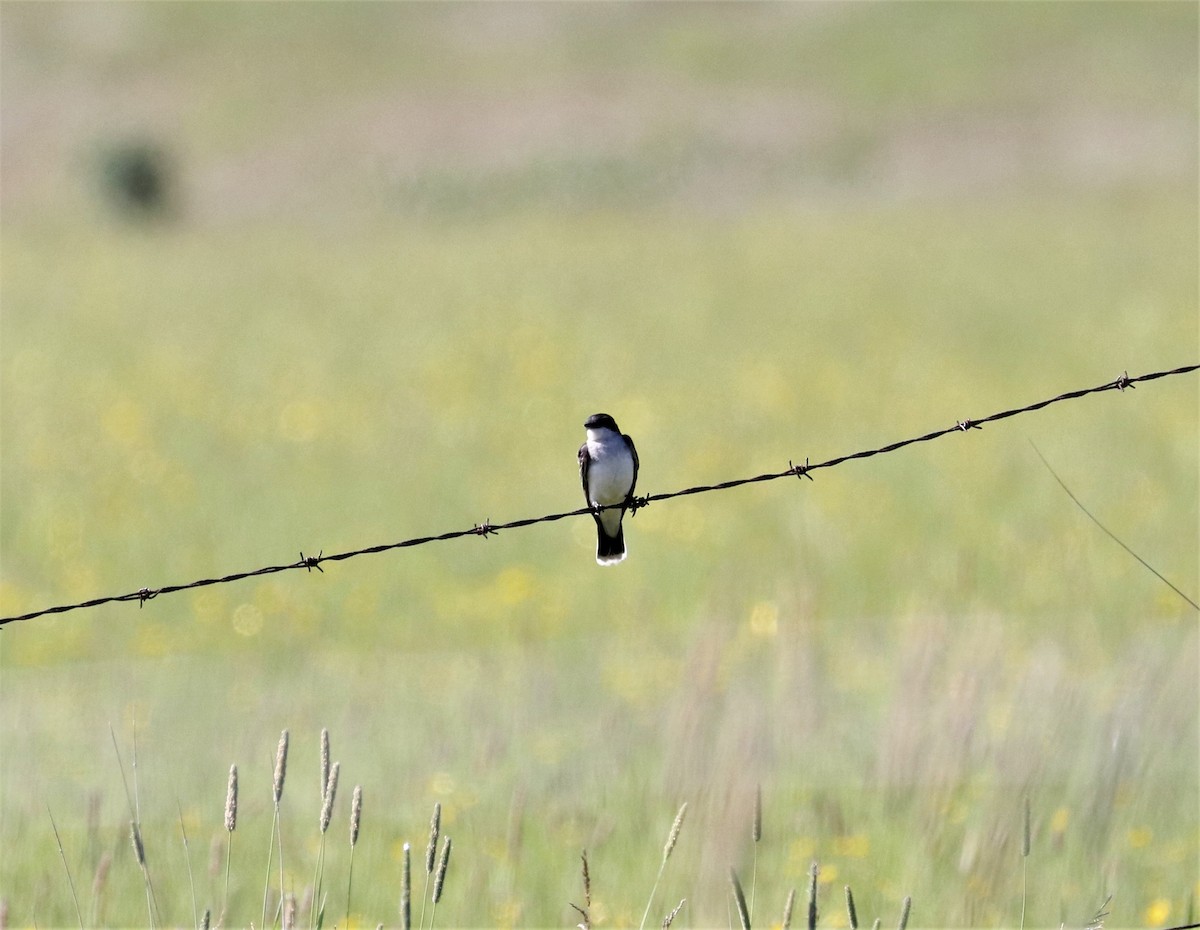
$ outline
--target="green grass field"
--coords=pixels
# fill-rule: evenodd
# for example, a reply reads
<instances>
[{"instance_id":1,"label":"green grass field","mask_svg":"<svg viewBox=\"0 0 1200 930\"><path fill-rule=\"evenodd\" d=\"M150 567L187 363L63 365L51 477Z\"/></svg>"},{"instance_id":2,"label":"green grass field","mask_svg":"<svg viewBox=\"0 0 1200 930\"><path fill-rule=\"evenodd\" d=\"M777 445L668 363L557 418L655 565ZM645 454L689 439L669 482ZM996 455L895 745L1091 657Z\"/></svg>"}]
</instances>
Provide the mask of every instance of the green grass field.
<instances>
[{"instance_id":1,"label":"green grass field","mask_svg":"<svg viewBox=\"0 0 1200 930\"><path fill-rule=\"evenodd\" d=\"M574 458L588 414L605 409L638 441L643 494L822 461L1115 378L1195 362L1198 348L1197 11L1193 4L749 5L5 5L0 6L0 313L0 614L31 610L583 505ZM198 910L221 911L225 892L225 789L230 764L241 774L226 926L260 925L279 731L292 735L282 814L286 890L303 899L319 850L318 733L327 726L342 779L325 853L326 925L345 925L351 789L364 789L350 923L398 925L402 843L413 844L416 912L432 805L455 844L437 926L575 926L587 849L595 926L638 927L676 810L689 810L646 923L654 927L684 897L673 927L736 926L728 869L754 890L754 926L778 926L789 888L803 901L811 862L820 862L821 925L847 926L842 886L854 888L860 920L894 927L909 894L912 927L1017 926L1026 869L1025 925L1083 927L1110 894L1108 927L1172 927L1195 919L1200 869L1200 645L1196 613L1086 519L1039 462L1030 440L1102 522L1194 599L1199 589L1200 408L1195 374L1095 396L815 475L654 504L626 523L631 558L613 570L595 566L592 521L581 518L354 560L6 626L0 634L0 890L8 926L77 926L54 820L87 926L149 922L114 735L133 789L161 926L194 923L184 823ZM112 214L102 197L104 153L139 138L167 147L179 172L171 216L149 223ZM757 787L764 798L761 842L750 836ZM1033 823L1030 857L1021 857L1025 799Z\"/></svg>"}]
</instances>

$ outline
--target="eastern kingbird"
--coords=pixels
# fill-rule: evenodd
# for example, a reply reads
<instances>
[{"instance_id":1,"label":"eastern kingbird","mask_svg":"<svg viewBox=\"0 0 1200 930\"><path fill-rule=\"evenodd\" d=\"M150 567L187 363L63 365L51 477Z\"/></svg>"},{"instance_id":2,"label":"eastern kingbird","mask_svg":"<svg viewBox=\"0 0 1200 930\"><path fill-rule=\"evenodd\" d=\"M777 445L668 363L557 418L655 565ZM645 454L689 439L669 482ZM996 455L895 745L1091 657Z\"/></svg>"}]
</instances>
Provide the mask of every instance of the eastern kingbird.
<instances>
[{"instance_id":1,"label":"eastern kingbird","mask_svg":"<svg viewBox=\"0 0 1200 930\"><path fill-rule=\"evenodd\" d=\"M588 507L592 509L598 532L597 561L601 566L622 562L626 556L622 525L624 513L633 496L639 465L637 453L632 438L622 434L613 418L609 414L597 413L586 420L587 439L578 452L581 480ZM619 509L595 510L601 506L623 504Z\"/></svg>"}]
</instances>

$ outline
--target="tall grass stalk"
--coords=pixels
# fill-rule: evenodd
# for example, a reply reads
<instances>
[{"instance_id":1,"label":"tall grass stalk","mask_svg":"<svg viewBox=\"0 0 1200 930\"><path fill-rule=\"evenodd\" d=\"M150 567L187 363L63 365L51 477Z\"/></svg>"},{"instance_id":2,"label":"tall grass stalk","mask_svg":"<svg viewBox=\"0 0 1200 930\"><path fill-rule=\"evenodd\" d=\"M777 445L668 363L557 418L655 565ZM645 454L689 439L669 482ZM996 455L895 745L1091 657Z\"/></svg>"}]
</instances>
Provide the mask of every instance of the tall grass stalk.
<instances>
[{"instance_id":1,"label":"tall grass stalk","mask_svg":"<svg viewBox=\"0 0 1200 930\"><path fill-rule=\"evenodd\" d=\"M142 872L147 899L150 927L154 926L157 903L151 878L146 864L144 847L140 831L140 802L136 772L136 728L134 735L134 740L132 766L134 770L134 789L131 794L114 728L110 725L110 733L122 780L130 815L131 827L133 831L135 851L138 856L138 862Z\"/></svg>"},{"instance_id":2,"label":"tall grass stalk","mask_svg":"<svg viewBox=\"0 0 1200 930\"><path fill-rule=\"evenodd\" d=\"M143 876L146 893L150 927L153 929L158 908L155 893L148 869L144 851L144 846L140 831L140 789L138 775L138 764L136 718L132 723L131 769L133 774L134 790L135 818L134 824L135 838L139 854L139 863Z\"/></svg>"},{"instance_id":3,"label":"tall grass stalk","mask_svg":"<svg viewBox=\"0 0 1200 930\"><path fill-rule=\"evenodd\" d=\"M808 906L808 930L815 930L818 918L817 891L819 872L819 864L814 860L810 868L809 875Z\"/></svg>"},{"instance_id":4,"label":"tall grass stalk","mask_svg":"<svg viewBox=\"0 0 1200 930\"><path fill-rule=\"evenodd\" d=\"M795 888L790 889L786 900L781 924L782 930L790 930L792 916L795 897Z\"/></svg>"},{"instance_id":5,"label":"tall grass stalk","mask_svg":"<svg viewBox=\"0 0 1200 930\"><path fill-rule=\"evenodd\" d=\"M319 800L323 803L326 795L330 774L331 762L329 730L323 727L320 734L320 763L321 767Z\"/></svg>"},{"instance_id":6,"label":"tall grass stalk","mask_svg":"<svg viewBox=\"0 0 1200 930\"><path fill-rule=\"evenodd\" d=\"M436 914L436 907L442 895L452 846L452 839L446 835L438 862L433 882L432 903L430 914L430 930L433 928Z\"/></svg>"},{"instance_id":7,"label":"tall grass stalk","mask_svg":"<svg viewBox=\"0 0 1200 930\"><path fill-rule=\"evenodd\" d=\"M675 846L685 817L688 805L685 801L679 809L674 820L664 847L662 859L638 930L643 930L666 865Z\"/></svg>"},{"instance_id":8,"label":"tall grass stalk","mask_svg":"<svg viewBox=\"0 0 1200 930\"><path fill-rule=\"evenodd\" d=\"M353 792L350 827L350 855L348 871L348 881L346 907L346 927L350 927L350 918L352 895L352 888L355 850L358 838L360 827L362 803L362 790L361 785L356 785Z\"/></svg>"},{"instance_id":9,"label":"tall grass stalk","mask_svg":"<svg viewBox=\"0 0 1200 930\"><path fill-rule=\"evenodd\" d=\"M80 928L83 930L84 923L76 892L75 886L62 844L60 836L51 811L47 804L47 812L51 822L57 845L67 876L70 889Z\"/></svg>"},{"instance_id":10,"label":"tall grass stalk","mask_svg":"<svg viewBox=\"0 0 1200 930\"><path fill-rule=\"evenodd\" d=\"M730 872L730 877L733 890L735 904L739 919L739 924L742 930L750 930L751 925L750 916L742 886L735 871L731 867Z\"/></svg>"},{"instance_id":11,"label":"tall grass stalk","mask_svg":"<svg viewBox=\"0 0 1200 930\"><path fill-rule=\"evenodd\" d=\"M1031 826L1030 803L1027 795L1024 801L1022 843L1022 893L1020 923L1020 930L1024 930L1025 922L1027 898L1027 864L1031 849Z\"/></svg>"},{"instance_id":12,"label":"tall grass stalk","mask_svg":"<svg viewBox=\"0 0 1200 930\"><path fill-rule=\"evenodd\" d=\"M325 896L322 888L326 838L331 819L336 793L341 763L334 762L330 768L319 821L319 826L321 835L313 883L313 899L309 909L309 927L313 926L314 915L319 927L323 922ZM322 730L322 749L323 757L328 748L328 740L327 731Z\"/></svg>"},{"instance_id":13,"label":"tall grass stalk","mask_svg":"<svg viewBox=\"0 0 1200 930\"><path fill-rule=\"evenodd\" d=\"M760 783L756 787L752 832L753 846L753 852L751 886L749 902L749 917L753 919L756 883L758 850L762 835L762 792Z\"/></svg>"},{"instance_id":14,"label":"tall grass stalk","mask_svg":"<svg viewBox=\"0 0 1200 930\"><path fill-rule=\"evenodd\" d=\"M424 927L425 906L429 891L429 885L434 868L440 831L441 803L436 801L431 818L428 844L426 849L425 864L425 880L419 926Z\"/></svg>"},{"instance_id":15,"label":"tall grass stalk","mask_svg":"<svg viewBox=\"0 0 1200 930\"><path fill-rule=\"evenodd\" d=\"M103 912L102 902L113 860L111 852L105 852L101 857L97 865L93 880L92 891L92 903L90 917L90 923L97 926L103 922L102 918Z\"/></svg>"},{"instance_id":16,"label":"tall grass stalk","mask_svg":"<svg viewBox=\"0 0 1200 930\"><path fill-rule=\"evenodd\" d=\"M282 733L278 744L273 775L273 795L274 807L264 887L262 914L260 928L265 928L273 850L277 839L279 844L279 864L280 892L279 906L272 918L272 927L283 906L285 897L283 850L280 821L280 806L286 774L286 768L289 739L289 731L285 729Z\"/></svg>"},{"instance_id":17,"label":"tall grass stalk","mask_svg":"<svg viewBox=\"0 0 1200 930\"><path fill-rule=\"evenodd\" d=\"M578 925L582 930L591 930L591 919L590 915L591 903L591 895L590 874L586 849L581 853L582 869L582 879L585 905L581 907L572 903L571 907L581 915L582 923Z\"/></svg>"},{"instance_id":18,"label":"tall grass stalk","mask_svg":"<svg viewBox=\"0 0 1200 930\"><path fill-rule=\"evenodd\" d=\"M151 928L155 927L154 912L154 899L147 866L144 843L137 820L130 821L132 843L137 861L143 875L148 915L148 923Z\"/></svg>"},{"instance_id":19,"label":"tall grass stalk","mask_svg":"<svg viewBox=\"0 0 1200 930\"><path fill-rule=\"evenodd\" d=\"M226 852L224 902L222 908L220 923L224 923L228 910L231 860L232 856L232 837L236 828L238 800L238 782L237 767L235 763L230 768L227 790L224 819L224 824L227 831L227 848Z\"/></svg>"},{"instance_id":20,"label":"tall grass stalk","mask_svg":"<svg viewBox=\"0 0 1200 930\"><path fill-rule=\"evenodd\" d=\"M403 847L403 859L401 885L400 913L402 930L410 930L411 926L411 851L410 844L406 842Z\"/></svg>"},{"instance_id":21,"label":"tall grass stalk","mask_svg":"<svg viewBox=\"0 0 1200 930\"><path fill-rule=\"evenodd\" d=\"M181 807L177 798L177 808L185 855L185 861L188 874L193 914L193 927L199 927L197 904L194 883L194 877L190 859L190 847Z\"/></svg>"}]
</instances>

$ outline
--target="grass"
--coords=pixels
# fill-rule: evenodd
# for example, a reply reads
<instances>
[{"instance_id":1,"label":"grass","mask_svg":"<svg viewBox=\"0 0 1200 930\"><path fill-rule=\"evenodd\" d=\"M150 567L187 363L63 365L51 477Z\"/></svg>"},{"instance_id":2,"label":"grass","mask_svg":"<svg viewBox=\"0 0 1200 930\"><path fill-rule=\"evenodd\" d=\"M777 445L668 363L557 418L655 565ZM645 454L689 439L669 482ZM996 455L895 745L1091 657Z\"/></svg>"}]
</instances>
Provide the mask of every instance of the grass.
<instances>
[{"instance_id":1,"label":"grass","mask_svg":"<svg viewBox=\"0 0 1200 930\"><path fill-rule=\"evenodd\" d=\"M512 8L512 19L462 7L281 8L274 23L246 8L133 8L107 24L118 52L76 49L86 9L4 4L0 14L22 53L0 57L6 119L0 351L0 613L159 584L575 506L581 420L603 408L637 439L645 493L849 453L1069 389L1194 360L1197 345L1194 9L1185 5L919 7L712 7L685 23L665 8ZM1184 377L1077 402L816 477L652 505L629 523L630 560L610 572L594 566L586 518L419 549L8 627L0 639L0 843L29 853L0 858L9 925L172 925L220 920L227 869L231 920L308 919L323 834L308 778L323 727L338 735L341 777L367 800L353 848L345 803L333 809L322 867L326 923L399 922L403 884L418 927L434 916L412 899L411 854L435 805L454 850L439 925L551 926L577 922L579 850L589 850L591 924L630 927L643 920L660 823L686 800L689 817L653 894L648 926L686 899L672 926L733 925L730 870L747 879L746 918L763 927L819 860L818 893L852 884L861 920L891 926L911 894L914 926L1083 925L1110 892L1113 926L1162 926L1182 920L1197 890L1197 627L1188 607L1085 519L1040 464L1028 438L1103 525L1195 597L1200 419L1194 382ZM146 229L101 213L87 154L121 128L87 120L145 104L143 75L173 104L176 122L150 119L180 159L187 195L178 221ZM132 812L106 729L137 736ZM272 749L285 727L293 740L288 792L275 790ZM236 843L220 807L231 763L240 773ZM129 821L136 821L148 872L135 861ZM847 926L849 914L829 907L824 926Z\"/></svg>"}]
</instances>

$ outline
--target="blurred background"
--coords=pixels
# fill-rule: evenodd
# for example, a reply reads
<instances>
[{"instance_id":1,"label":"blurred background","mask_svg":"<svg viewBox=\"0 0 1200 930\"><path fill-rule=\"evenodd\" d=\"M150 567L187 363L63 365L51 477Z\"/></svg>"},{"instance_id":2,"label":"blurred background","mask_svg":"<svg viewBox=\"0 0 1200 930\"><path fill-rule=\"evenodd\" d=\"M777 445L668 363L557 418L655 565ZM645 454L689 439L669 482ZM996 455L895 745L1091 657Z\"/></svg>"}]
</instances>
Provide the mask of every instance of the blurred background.
<instances>
[{"instance_id":1,"label":"blurred background","mask_svg":"<svg viewBox=\"0 0 1200 930\"><path fill-rule=\"evenodd\" d=\"M1068 391L1197 359L1197 7L1193 4L191 4L5 2L0 8L0 613L11 614L582 505L575 455L588 414L609 411L638 444L641 494L733 478L858 451ZM279 731L291 730L292 763L281 809L287 890L303 899L318 848L317 733L328 726L343 778L326 863L331 912L357 926L396 922L403 842L423 851L435 801L455 850L438 916L445 926L575 926L581 850L589 851L594 924L633 926L641 919L676 809L689 813L649 913L655 926L684 897L677 927L728 923L730 866L754 892L756 924L779 924L785 897L819 860L823 925L846 926L841 887L854 887L861 920L893 923L910 893L913 926L1016 925L1025 899L1029 924L1084 926L1110 894L1111 926L1167 927L1196 919L1199 674L1196 613L1079 513L1038 459L1030 440L1105 526L1196 599L1200 413L1193 374L1085 399L815 476L655 504L627 521L628 561L601 570L587 517L355 560L6 626L0 637L0 888L10 925L77 923L49 809L88 924L145 924L144 882L129 841L130 758L160 922L181 925L222 904L227 767L240 765L242 796L226 923L258 921L272 812L271 775ZM351 909L346 906L348 796L359 783L365 798ZM1030 801L1031 845L1022 858L1024 801ZM762 839L750 829L761 786Z\"/></svg>"}]
</instances>

